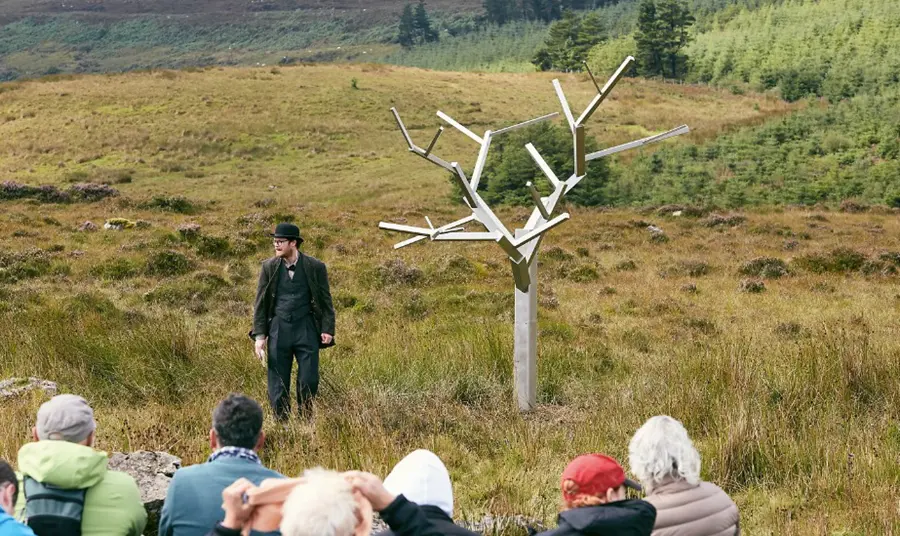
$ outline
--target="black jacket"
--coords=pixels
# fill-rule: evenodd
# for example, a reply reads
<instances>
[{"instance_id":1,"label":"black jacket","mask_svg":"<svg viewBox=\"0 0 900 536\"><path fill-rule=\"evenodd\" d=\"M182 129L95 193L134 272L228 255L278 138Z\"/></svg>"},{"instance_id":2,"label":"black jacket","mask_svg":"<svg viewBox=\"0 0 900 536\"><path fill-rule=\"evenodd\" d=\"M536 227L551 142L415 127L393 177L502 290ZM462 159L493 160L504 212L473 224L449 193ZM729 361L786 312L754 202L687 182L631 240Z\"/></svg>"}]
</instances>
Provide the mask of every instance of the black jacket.
<instances>
[{"instance_id":1,"label":"black jacket","mask_svg":"<svg viewBox=\"0 0 900 536\"><path fill-rule=\"evenodd\" d=\"M575 508L562 512L558 517L558 528L542 533L538 536L651 536L656 516L656 511L654 506L644 500L624 500L597 506Z\"/></svg>"},{"instance_id":2,"label":"black jacket","mask_svg":"<svg viewBox=\"0 0 900 536\"><path fill-rule=\"evenodd\" d=\"M301 263L310 288L311 296L311 308L313 319L319 333L326 333L334 336L335 330L335 313L330 292L325 263L300 252L298 263ZM249 335L251 339L255 339L257 335L264 335L268 336L270 323L274 315L274 310L278 288L278 272L284 262L277 256L263 261L257 288L254 311L253 327ZM332 346L334 341L326 345L320 343L320 347Z\"/></svg>"},{"instance_id":3,"label":"black jacket","mask_svg":"<svg viewBox=\"0 0 900 536\"><path fill-rule=\"evenodd\" d=\"M429 505L420 505L419 507L425 515L427 519L438 533L449 536L479 536L479 534L468 530L453 523L453 521L444 511L437 507ZM376 536L398 536L393 530L389 530L377 534Z\"/></svg>"},{"instance_id":4,"label":"black jacket","mask_svg":"<svg viewBox=\"0 0 900 536\"><path fill-rule=\"evenodd\" d=\"M390 528L392 533L397 536L439 536L447 534L430 521L422 507L413 502L408 501L402 494L397 496L391 504L380 512L380 516Z\"/></svg>"}]
</instances>

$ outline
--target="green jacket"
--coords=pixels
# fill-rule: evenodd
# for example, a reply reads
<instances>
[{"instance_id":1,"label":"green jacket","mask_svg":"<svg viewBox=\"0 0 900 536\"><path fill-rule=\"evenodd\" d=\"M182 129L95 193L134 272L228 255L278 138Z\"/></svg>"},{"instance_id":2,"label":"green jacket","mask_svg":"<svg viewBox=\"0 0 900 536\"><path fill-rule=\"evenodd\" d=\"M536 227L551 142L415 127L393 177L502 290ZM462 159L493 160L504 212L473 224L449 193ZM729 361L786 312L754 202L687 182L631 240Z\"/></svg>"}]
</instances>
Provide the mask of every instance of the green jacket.
<instances>
[{"instance_id":1,"label":"green jacket","mask_svg":"<svg viewBox=\"0 0 900 536\"><path fill-rule=\"evenodd\" d=\"M299 259L308 282L312 298L311 307L313 319L319 333L335 334L335 315L327 275L326 264L310 256L300 253ZM278 256L263 261L257 289L254 312L253 328L249 337L254 338L258 335L264 335L268 336L270 323L274 315L274 310L278 288L278 271L283 268L284 263ZM330 344L321 346L331 346L334 342Z\"/></svg>"},{"instance_id":2,"label":"green jacket","mask_svg":"<svg viewBox=\"0 0 900 536\"><path fill-rule=\"evenodd\" d=\"M82 520L82 536L140 536L145 528L147 517L136 482L126 473L108 470L107 466L108 460L107 454L82 445L61 441L45 440L26 444L18 452L18 462L20 485L20 495L17 501L16 517L24 521L25 499L21 475L27 475L40 482L67 489L87 489Z\"/></svg>"}]
</instances>

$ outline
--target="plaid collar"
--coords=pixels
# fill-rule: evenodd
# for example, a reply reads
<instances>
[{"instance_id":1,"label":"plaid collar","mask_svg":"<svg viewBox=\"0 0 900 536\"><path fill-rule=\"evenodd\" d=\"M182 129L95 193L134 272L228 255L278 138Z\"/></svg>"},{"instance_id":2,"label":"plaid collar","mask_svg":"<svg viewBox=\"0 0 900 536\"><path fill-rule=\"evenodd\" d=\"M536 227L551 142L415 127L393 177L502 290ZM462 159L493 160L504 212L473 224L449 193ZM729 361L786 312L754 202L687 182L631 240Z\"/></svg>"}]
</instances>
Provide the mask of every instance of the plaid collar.
<instances>
[{"instance_id":1,"label":"plaid collar","mask_svg":"<svg viewBox=\"0 0 900 536\"><path fill-rule=\"evenodd\" d=\"M207 462L212 462L221 458L240 459L250 461L260 465L262 465L260 458L258 456L253 450L234 446L226 446L217 450L210 455Z\"/></svg>"}]
</instances>

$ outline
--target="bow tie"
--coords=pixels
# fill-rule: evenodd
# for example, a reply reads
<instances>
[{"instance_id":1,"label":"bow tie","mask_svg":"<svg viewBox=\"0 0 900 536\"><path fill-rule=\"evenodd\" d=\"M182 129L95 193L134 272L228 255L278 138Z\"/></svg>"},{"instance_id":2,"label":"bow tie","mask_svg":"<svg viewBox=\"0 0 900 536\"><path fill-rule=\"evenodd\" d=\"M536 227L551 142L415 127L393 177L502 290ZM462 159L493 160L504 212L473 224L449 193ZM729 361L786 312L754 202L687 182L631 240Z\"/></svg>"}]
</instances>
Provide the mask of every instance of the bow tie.
<instances>
[{"instance_id":1,"label":"bow tie","mask_svg":"<svg viewBox=\"0 0 900 536\"><path fill-rule=\"evenodd\" d=\"M295 271L295 269L296 265L294 264L287 266L287 270L290 271Z\"/></svg>"}]
</instances>

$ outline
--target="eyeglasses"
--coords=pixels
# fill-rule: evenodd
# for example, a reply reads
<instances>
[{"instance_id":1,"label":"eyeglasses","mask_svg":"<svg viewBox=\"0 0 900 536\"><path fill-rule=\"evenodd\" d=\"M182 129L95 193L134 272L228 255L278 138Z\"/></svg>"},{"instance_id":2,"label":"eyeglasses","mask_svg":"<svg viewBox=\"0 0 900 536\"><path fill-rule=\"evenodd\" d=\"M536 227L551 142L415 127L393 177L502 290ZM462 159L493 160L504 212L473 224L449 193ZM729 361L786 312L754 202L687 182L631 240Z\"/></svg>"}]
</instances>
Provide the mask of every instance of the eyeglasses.
<instances>
[{"instance_id":1,"label":"eyeglasses","mask_svg":"<svg viewBox=\"0 0 900 536\"><path fill-rule=\"evenodd\" d=\"M283 245L289 242L289 240L281 239L276 239L273 241L274 245L279 246Z\"/></svg>"}]
</instances>

